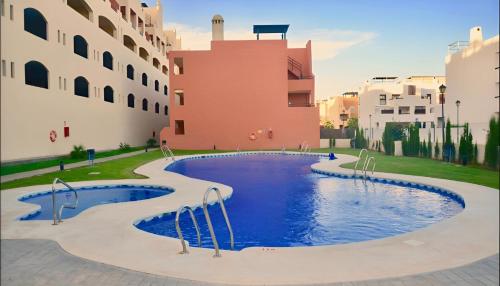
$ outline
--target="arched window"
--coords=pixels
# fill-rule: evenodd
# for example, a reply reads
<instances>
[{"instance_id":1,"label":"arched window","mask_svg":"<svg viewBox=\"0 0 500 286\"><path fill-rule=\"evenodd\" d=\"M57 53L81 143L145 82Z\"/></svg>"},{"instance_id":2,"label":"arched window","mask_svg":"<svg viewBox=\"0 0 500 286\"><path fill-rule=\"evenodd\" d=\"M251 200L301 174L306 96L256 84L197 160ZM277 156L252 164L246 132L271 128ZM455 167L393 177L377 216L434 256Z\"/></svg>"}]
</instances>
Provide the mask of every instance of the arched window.
<instances>
[{"instance_id":1,"label":"arched window","mask_svg":"<svg viewBox=\"0 0 500 286\"><path fill-rule=\"evenodd\" d=\"M85 58L88 58L88 45L86 40L81 36L80 35L76 35L75 37L74 35L74 53L79 55Z\"/></svg>"},{"instance_id":2,"label":"arched window","mask_svg":"<svg viewBox=\"0 0 500 286\"><path fill-rule=\"evenodd\" d=\"M127 64L127 78L132 79L130 80L134 80L134 68L133 66L129 64L128 66Z\"/></svg>"},{"instance_id":3,"label":"arched window","mask_svg":"<svg viewBox=\"0 0 500 286\"><path fill-rule=\"evenodd\" d=\"M133 94L129 94L127 99L128 103L128 107L133 108L135 107L135 96Z\"/></svg>"},{"instance_id":4,"label":"arched window","mask_svg":"<svg viewBox=\"0 0 500 286\"><path fill-rule=\"evenodd\" d=\"M160 62L157 58L153 58L153 66L158 69L160 68Z\"/></svg>"},{"instance_id":5,"label":"arched window","mask_svg":"<svg viewBox=\"0 0 500 286\"><path fill-rule=\"evenodd\" d=\"M112 22L107 18L103 16L99 16L98 19L98 24L101 29L114 38L116 38L116 28Z\"/></svg>"},{"instance_id":6,"label":"arched window","mask_svg":"<svg viewBox=\"0 0 500 286\"><path fill-rule=\"evenodd\" d=\"M104 101L107 102L113 103L114 101L114 93L113 88L109 87L111 86L106 86L104 89Z\"/></svg>"},{"instance_id":7,"label":"arched window","mask_svg":"<svg viewBox=\"0 0 500 286\"><path fill-rule=\"evenodd\" d=\"M38 10L31 8L25 8L24 11L24 30L43 39L47 40L47 22L45 18Z\"/></svg>"},{"instance_id":8,"label":"arched window","mask_svg":"<svg viewBox=\"0 0 500 286\"><path fill-rule=\"evenodd\" d=\"M147 111L148 109L148 103L147 99L144 98L142 102L142 110Z\"/></svg>"},{"instance_id":9,"label":"arched window","mask_svg":"<svg viewBox=\"0 0 500 286\"><path fill-rule=\"evenodd\" d=\"M111 70L113 70L113 57L111 53L107 51L105 52L104 52L102 56L103 62L103 66Z\"/></svg>"},{"instance_id":10,"label":"arched window","mask_svg":"<svg viewBox=\"0 0 500 286\"><path fill-rule=\"evenodd\" d=\"M155 103L155 113L158 114L159 114L159 111L160 107L159 103Z\"/></svg>"},{"instance_id":11,"label":"arched window","mask_svg":"<svg viewBox=\"0 0 500 286\"><path fill-rule=\"evenodd\" d=\"M168 107L166 104L164 107L164 115L167 116L168 116Z\"/></svg>"},{"instance_id":12,"label":"arched window","mask_svg":"<svg viewBox=\"0 0 500 286\"><path fill-rule=\"evenodd\" d=\"M136 52L137 46L135 42L130 36L126 35L124 35L123 38L123 44L132 51L135 52Z\"/></svg>"},{"instance_id":13,"label":"arched window","mask_svg":"<svg viewBox=\"0 0 500 286\"><path fill-rule=\"evenodd\" d=\"M29 85L48 89L48 71L46 67L41 63L36 61L31 61L25 64L25 84Z\"/></svg>"},{"instance_id":14,"label":"arched window","mask_svg":"<svg viewBox=\"0 0 500 286\"><path fill-rule=\"evenodd\" d=\"M148 77L146 73L143 73L142 76L142 85L147 86L148 84Z\"/></svg>"},{"instance_id":15,"label":"arched window","mask_svg":"<svg viewBox=\"0 0 500 286\"><path fill-rule=\"evenodd\" d=\"M139 53L140 57L144 59L146 61L150 60L149 59L149 53L144 48L140 47L139 49Z\"/></svg>"},{"instance_id":16,"label":"arched window","mask_svg":"<svg viewBox=\"0 0 500 286\"><path fill-rule=\"evenodd\" d=\"M67 0L67 5L74 9L74 10L87 19L92 22L92 11L89 5L83 0Z\"/></svg>"},{"instance_id":17,"label":"arched window","mask_svg":"<svg viewBox=\"0 0 500 286\"><path fill-rule=\"evenodd\" d=\"M157 80L155 80L155 91L159 91L159 81Z\"/></svg>"},{"instance_id":18,"label":"arched window","mask_svg":"<svg viewBox=\"0 0 500 286\"><path fill-rule=\"evenodd\" d=\"M165 84L163 89L164 95L168 95L168 86L166 85Z\"/></svg>"},{"instance_id":19,"label":"arched window","mask_svg":"<svg viewBox=\"0 0 500 286\"><path fill-rule=\"evenodd\" d=\"M74 94L78 96L87 97L89 97L88 85L88 81L84 77L80 76L74 79Z\"/></svg>"},{"instance_id":20,"label":"arched window","mask_svg":"<svg viewBox=\"0 0 500 286\"><path fill-rule=\"evenodd\" d=\"M166 74L168 73L168 69L167 66L163 65L162 67L162 71L165 75Z\"/></svg>"}]
</instances>

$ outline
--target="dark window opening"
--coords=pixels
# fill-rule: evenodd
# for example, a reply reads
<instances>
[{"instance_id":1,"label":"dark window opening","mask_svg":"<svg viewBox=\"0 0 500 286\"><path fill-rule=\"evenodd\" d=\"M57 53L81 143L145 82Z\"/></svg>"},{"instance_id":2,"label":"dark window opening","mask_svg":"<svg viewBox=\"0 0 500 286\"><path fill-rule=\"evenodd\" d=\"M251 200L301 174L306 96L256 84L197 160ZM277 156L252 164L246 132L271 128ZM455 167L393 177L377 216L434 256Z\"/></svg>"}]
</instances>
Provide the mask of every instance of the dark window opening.
<instances>
[{"instance_id":1,"label":"dark window opening","mask_svg":"<svg viewBox=\"0 0 500 286\"><path fill-rule=\"evenodd\" d=\"M163 89L164 95L168 95L168 86L166 85L165 84Z\"/></svg>"},{"instance_id":2,"label":"dark window opening","mask_svg":"<svg viewBox=\"0 0 500 286\"><path fill-rule=\"evenodd\" d=\"M160 107L159 103L155 103L155 113L159 114Z\"/></svg>"},{"instance_id":3,"label":"dark window opening","mask_svg":"<svg viewBox=\"0 0 500 286\"><path fill-rule=\"evenodd\" d=\"M184 121L182 120L175 120L175 135L183 135L185 134Z\"/></svg>"},{"instance_id":4,"label":"dark window opening","mask_svg":"<svg viewBox=\"0 0 500 286\"><path fill-rule=\"evenodd\" d=\"M142 104L142 109L143 111L147 111L148 109L148 103L147 99L143 99Z\"/></svg>"},{"instance_id":5,"label":"dark window opening","mask_svg":"<svg viewBox=\"0 0 500 286\"><path fill-rule=\"evenodd\" d=\"M42 14L38 10L31 8L25 8L24 11L24 30L30 33L43 39L47 40L47 22Z\"/></svg>"},{"instance_id":6,"label":"dark window opening","mask_svg":"<svg viewBox=\"0 0 500 286\"><path fill-rule=\"evenodd\" d=\"M148 84L148 77L146 73L143 73L142 76L142 85L147 86Z\"/></svg>"},{"instance_id":7,"label":"dark window opening","mask_svg":"<svg viewBox=\"0 0 500 286\"><path fill-rule=\"evenodd\" d=\"M133 66L129 64L128 66L127 64L127 78L132 79L130 80L134 80L134 68Z\"/></svg>"},{"instance_id":8,"label":"dark window opening","mask_svg":"<svg viewBox=\"0 0 500 286\"><path fill-rule=\"evenodd\" d=\"M157 80L156 79L154 85L155 85L154 89L155 87L155 91L159 91L159 81Z\"/></svg>"},{"instance_id":9,"label":"dark window opening","mask_svg":"<svg viewBox=\"0 0 500 286\"><path fill-rule=\"evenodd\" d=\"M78 96L86 97L88 98L89 97L88 82L85 77L80 76L74 79L74 94Z\"/></svg>"},{"instance_id":10,"label":"dark window opening","mask_svg":"<svg viewBox=\"0 0 500 286\"><path fill-rule=\"evenodd\" d=\"M113 57L110 52L107 51L103 53L103 66L111 70L113 70Z\"/></svg>"},{"instance_id":11,"label":"dark window opening","mask_svg":"<svg viewBox=\"0 0 500 286\"><path fill-rule=\"evenodd\" d=\"M86 40L81 36L80 35L76 35L75 37L74 35L74 53L79 55L85 58L88 58L88 45Z\"/></svg>"},{"instance_id":12,"label":"dark window opening","mask_svg":"<svg viewBox=\"0 0 500 286\"><path fill-rule=\"evenodd\" d=\"M135 96L133 94L129 94L127 99L127 103L128 107L133 108L135 107Z\"/></svg>"},{"instance_id":13,"label":"dark window opening","mask_svg":"<svg viewBox=\"0 0 500 286\"><path fill-rule=\"evenodd\" d=\"M109 86L106 86L104 89L104 101L107 102L113 103L114 101L114 93L113 89Z\"/></svg>"},{"instance_id":14,"label":"dark window opening","mask_svg":"<svg viewBox=\"0 0 500 286\"><path fill-rule=\"evenodd\" d=\"M31 61L25 64L25 84L42 88L44 88L48 89L48 71L46 67L42 64L39 62L35 61Z\"/></svg>"},{"instance_id":15,"label":"dark window opening","mask_svg":"<svg viewBox=\"0 0 500 286\"><path fill-rule=\"evenodd\" d=\"M168 107L166 104L164 107L164 115L168 116Z\"/></svg>"}]
</instances>

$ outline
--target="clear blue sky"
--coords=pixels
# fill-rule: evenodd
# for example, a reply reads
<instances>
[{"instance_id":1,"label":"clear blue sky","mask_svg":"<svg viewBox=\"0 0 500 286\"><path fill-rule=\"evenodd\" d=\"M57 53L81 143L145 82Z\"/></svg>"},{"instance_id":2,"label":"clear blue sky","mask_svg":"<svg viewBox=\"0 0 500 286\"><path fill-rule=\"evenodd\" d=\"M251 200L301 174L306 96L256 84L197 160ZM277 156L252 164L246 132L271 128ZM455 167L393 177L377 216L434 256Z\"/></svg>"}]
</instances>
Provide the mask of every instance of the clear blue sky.
<instances>
[{"instance_id":1,"label":"clear blue sky","mask_svg":"<svg viewBox=\"0 0 500 286\"><path fill-rule=\"evenodd\" d=\"M202 38L201 34L197 37L189 36L189 30L208 35L211 28L210 20L214 14L221 14L225 20L225 29L235 37L243 31L250 31L253 24L291 24L287 39L305 44L305 40L309 39L313 40L313 68L316 75L317 97L322 98L336 95L358 86L364 81L374 76L385 75L405 76L412 75L444 75L444 58L447 52L447 45L457 40L468 40L468 30L474 26L483 26L483 37L488 38L498 34L499 20L499 0L493 0L407 0L379 0L375 1L361 0L282 1L274 0L163 0L165 23L177 27L183 41L183 46L187 48L197 48L196 41ZM153 6L157 0L149 0L145 2Z\"/></svg>"}]
</instances>

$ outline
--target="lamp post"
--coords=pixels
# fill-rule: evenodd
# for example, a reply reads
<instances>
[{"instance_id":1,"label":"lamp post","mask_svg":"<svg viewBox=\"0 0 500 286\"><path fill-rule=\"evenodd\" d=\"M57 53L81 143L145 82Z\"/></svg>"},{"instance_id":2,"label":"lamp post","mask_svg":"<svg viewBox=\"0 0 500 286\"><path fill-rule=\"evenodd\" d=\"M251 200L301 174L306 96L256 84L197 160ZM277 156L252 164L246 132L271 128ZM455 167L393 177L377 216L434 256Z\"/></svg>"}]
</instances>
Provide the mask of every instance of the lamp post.
<instances>
[{"instance_id":1,"label":"lamp post","mask_svg":"<svg viewBox=\"0 0 500 286\"><path fill-rule=\"evenodd\" d=\"M369 128L369 136L371 142L372 139L372 126L371 122L372 114L369 114L369 120L370 118L369 126L370 130Z\"/></svg>"},{"instance_id":2,"label":"lamp post","mask_svg":"<svg viewBox=\"0 0 500 286\"><path fill-rule=\"evenodd\" d=\"M455 101L457 108L457 126L456 124L457 132L457 144L459 141L459 107L461 103L461 101L460 100L456 100L456 103Z\"/></svg>"},{"instance_id":3,"label":"lamp post","mask_svg":"<svg viewBox=\"0 0 500 286\"><path fill-rule=\"evenodd\" d=\"M345 132L344 129L345 131L345 121L347 120L348 116L349 115L345 113L345 110L343 110L343 111L340 115L340 119L342 122L343 123L342 128L342 134L346 133Z\"/></svg>"},{"instance_id":4,"label":"lamp post","mask_svg":"<svg viewBox=\"0 0 500 286\"><path fill-rule=\"evenodd\" d=\"M444 111L445 95L446 87L443 83L439 88L440 93L439 100L440 105L441 103L442 109L442 146L443 154L445 154L445 149L444 151L445 145L444 143L445 139L445 124ZM443 158L444 160L444 155Z\"/></svg>"}]
</instances>

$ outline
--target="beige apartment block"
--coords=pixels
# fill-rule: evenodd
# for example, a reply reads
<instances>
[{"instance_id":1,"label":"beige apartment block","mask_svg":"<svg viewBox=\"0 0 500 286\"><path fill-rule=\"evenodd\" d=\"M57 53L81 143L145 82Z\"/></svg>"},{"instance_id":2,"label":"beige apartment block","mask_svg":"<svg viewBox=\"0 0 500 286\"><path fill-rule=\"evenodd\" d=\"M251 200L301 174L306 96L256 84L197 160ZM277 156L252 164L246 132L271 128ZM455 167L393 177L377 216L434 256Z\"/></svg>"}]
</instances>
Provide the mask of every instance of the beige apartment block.
<instances>
[{"instance_id":1,"label":"beige apartment block","mask_svg":"<svg viewBox=\"0 0 500 286\"><path fill-rule=\"evenodd\" d=\"M366 82L361 88L359 94L359 124L371 141L381 139L386 123L391 122L396 122L404 124L418 124L420 127L420 132L422 140L427 138L430 132L433 142L436 138L440 138L440 125L437 118L441 116L441 110L439 104L439 85L445 84L445 77L441 76L412 76L407 78L389 77L376 77Z\"/></svg>"},{"instance_id":2,"label":"beige apartment block","mask_svg":"<svg viewBox=\"0 0 500 286\"><path fill-rule=\"evenodd\" d=\"M469 41L458 41L453 43L448 46L448 54L445 59L446 67L446 75L447 85L445 101L445 116L450 119L452 124L457 124L457 115L459 125L463 125L465 122L469 123L474 140L480 145L485 144L489 127L489 121L492 116L498 116L499 108L499 35L483 40L482 27L472 27L470 31ZM453 129L452 134L453 141L456 141L456 135ZM457 101L460 102L457 108Z\"/></svg>"},{"instance_id":3,"label":"beige apartment block","mask_svg":"<svg viewBox=\"0 0 500 286\"><path fill-rule=\"evenodd\" d=\"M98 150L116 149L122 141L134 146L144 145L149 138L158 138L160 130L168 124L168 66L167 51L180 49L180 41L174 31L164 31L163 26L163 8L159 2L153 7L148 7L137 0L67 0L51 1L29 0L22 1L0 0L1 16L1 161L5 162L68 154L74 145L80 144Z\"/></svg>"},{"instance_id":4,"label":"beige apartment block","mask_svg":"<svg viewBox=\"0 0 500 286\"><path fill-rule=\"evenodd\" d=\"M320 122L322 126L327 122L331 122L335 128L342 128L342 126L347 124L348 120L351 118L358 118L358 92L346 92L340 96L334 96L323 100L317 101L317 105L320 111ZM341 118L341 114L345 114L345 117ZM344 121L341 119L345 119Z\"/></svg>"}]
</instances>

